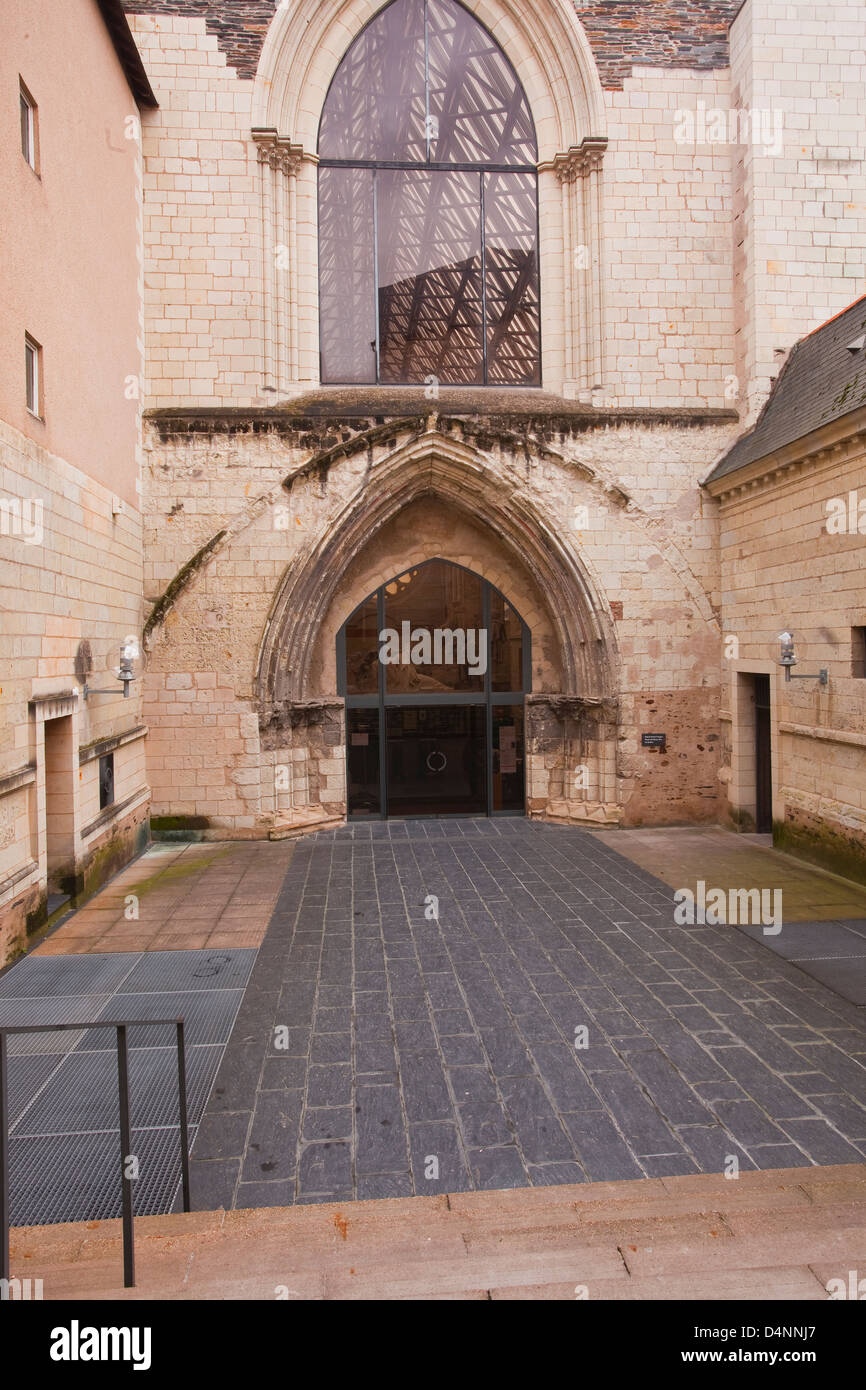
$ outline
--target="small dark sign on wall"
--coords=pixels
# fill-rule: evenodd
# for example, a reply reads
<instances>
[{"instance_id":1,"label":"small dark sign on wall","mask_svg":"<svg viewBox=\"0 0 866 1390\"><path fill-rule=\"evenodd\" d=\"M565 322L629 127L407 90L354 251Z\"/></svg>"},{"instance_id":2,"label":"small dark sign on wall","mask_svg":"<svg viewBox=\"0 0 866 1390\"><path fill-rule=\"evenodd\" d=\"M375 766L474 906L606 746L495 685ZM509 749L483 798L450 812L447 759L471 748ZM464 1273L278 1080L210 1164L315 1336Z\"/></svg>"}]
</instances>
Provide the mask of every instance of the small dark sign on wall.
<instances>
[{"instance_id":1,"label":"small dark sign on wall","mask_svg":"<svg viewBox=\"0 0 866 1390\"><path fill-rule=\"evenodd\" d=\"M642 746L646 748L656 748L666 751L666 734L662 733L644 733L642 736Z\"/></svg>"}]
</instances>

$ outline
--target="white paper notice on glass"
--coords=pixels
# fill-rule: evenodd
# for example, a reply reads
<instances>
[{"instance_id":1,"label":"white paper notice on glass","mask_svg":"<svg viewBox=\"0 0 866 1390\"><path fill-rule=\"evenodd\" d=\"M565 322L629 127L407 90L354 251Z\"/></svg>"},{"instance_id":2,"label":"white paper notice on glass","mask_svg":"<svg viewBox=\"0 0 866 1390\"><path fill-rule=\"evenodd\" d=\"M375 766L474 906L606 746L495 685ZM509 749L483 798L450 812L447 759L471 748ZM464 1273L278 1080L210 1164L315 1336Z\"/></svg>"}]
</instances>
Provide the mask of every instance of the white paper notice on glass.
<instances>
[{"instance_id":1,"label":"white paper notice on glass","mask_svg":"<svg viewBox=\"0 0 866 1390\"><path fill-rule=\"evenodd\" d=\"M516 731L515 726L500 726L499 733L500 771L504 775L516 773L517 768Z\"/></svg>"}]
</instances>

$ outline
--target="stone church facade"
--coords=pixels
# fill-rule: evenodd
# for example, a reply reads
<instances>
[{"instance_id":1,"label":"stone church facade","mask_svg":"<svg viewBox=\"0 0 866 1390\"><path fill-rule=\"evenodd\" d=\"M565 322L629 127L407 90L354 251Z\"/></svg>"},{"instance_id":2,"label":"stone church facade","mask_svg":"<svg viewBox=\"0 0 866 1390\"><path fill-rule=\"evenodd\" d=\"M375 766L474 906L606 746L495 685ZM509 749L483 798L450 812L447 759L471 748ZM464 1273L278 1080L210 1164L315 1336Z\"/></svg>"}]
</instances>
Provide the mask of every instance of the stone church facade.
<instances>
[{"instance_id":1,"label":"stone church facade","mask_svg":"<svg viewBox=\"0 0 866 1390\"><path fill-rule=\"evenodd\" d=\"M759 414L790 347L862 293L866 18L855 0L834 0L814 17L781 0L664 0L626 5L559 0L283 0L127 0L125 14L158 105L139 110L144 344L141 378L142 704L151 822L156 835L282 836L400 807L434 812L440 762L460 770L440 808L515 813L592 826L750 822L742 761L733 775L720 505L702 483ZM499 612L502 651L522 642L520 661L480 678L426 673L411 686L353 683L362 639L407 589L430 594L437 585L484 618ZM403 87L396 108L381 96L397 72Z\"/></svg>"}]
</instances>

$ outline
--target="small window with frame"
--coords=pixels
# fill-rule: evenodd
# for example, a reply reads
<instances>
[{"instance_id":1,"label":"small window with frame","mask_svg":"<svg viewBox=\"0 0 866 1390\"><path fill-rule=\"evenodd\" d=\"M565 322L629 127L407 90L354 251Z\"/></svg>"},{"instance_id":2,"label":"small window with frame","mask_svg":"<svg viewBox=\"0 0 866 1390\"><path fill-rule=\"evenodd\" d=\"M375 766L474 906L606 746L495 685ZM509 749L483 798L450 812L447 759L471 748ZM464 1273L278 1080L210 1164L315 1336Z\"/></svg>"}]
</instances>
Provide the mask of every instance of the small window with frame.
<instances>
[{"instance_id":1,"label":"small window with frame","mask_svg":"<svg viewBox=\"0 0 866 1390\"><path fill-rule=\"evenodd\" d=\"M39 174L38 108L30 93L23 82L19 78L19 92L21 149L23 157L35 173Z\"/></svg>"},{"instance_id":2,"label":"small window with frame","mask_svg":"<svg viewBox=\"0 0 866 1390\"><path fill-rule=\"evenodd\" d=\"M109 753L99 758L99 807L101 811L111 806L115 801L114 778L114 753Z\"/></svg>"},{"instance_id":3,"label":"small window with frame","mask_svg":"<svg viewBox=\"0 0 866 1390\"><path fill-rule=\"evenodd\" d=\"M42 360L42 346L29 334L25 334L25 397L27 410L38 419L43 419Z\"/></svg>"},{"instance_id":4,"label":"small window with frame","mask_svg":"<svg viewBox=\"0 0 866 1390\"><path fill-rule=\"evenodd\" d=\"M851 678L866 680L866 625L851 628Z\"/></svg>"}]
</instances>

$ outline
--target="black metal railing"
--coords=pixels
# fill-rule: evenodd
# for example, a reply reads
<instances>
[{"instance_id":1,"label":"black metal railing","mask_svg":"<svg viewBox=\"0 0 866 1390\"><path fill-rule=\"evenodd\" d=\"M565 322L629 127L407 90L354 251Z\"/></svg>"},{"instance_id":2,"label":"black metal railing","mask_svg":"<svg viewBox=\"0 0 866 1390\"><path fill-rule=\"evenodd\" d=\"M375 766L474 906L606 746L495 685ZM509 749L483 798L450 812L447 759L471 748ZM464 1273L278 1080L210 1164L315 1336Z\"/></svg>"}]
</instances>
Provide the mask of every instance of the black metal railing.
<instances>
[{"instance_id":1,"label":"black metal railing","mask_svg":"<svg viewBox=\"0 0 866 1390\"><path fill-rule=\"evenodd\" d=\"M10 1229L7 1036L18 1034L63 1031L87 1031L93 1028L115 1028L117 1045L123 1247L124 1287L133 1287L135 1283L133 1185L135 1180L130 1174L128 1161L131 1156L130 1100L127 1028L133 1026L173 1026L176 1030L178 1070L179 1116L183 1210L190 1212L190 1187L186 1074L183 1018L168 1019L135 1019L131 1020L0 1026L0 1242L0 1279L8 1281L10 1276Z\"/></svg>"}]
</instances>

